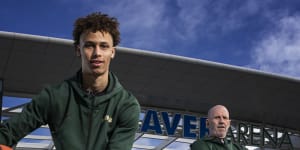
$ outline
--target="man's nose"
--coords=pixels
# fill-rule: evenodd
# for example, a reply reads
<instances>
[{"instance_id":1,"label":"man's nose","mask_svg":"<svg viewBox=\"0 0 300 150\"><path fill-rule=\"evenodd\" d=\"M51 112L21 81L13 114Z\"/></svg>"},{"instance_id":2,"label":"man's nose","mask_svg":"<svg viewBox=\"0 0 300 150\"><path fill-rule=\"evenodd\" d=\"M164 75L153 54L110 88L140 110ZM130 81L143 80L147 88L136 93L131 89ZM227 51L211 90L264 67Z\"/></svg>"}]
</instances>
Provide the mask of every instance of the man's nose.
<instances>
[{"instance_id":1,"label":"man's nose","mask_svg":"<svg viewBox=\"0 0 300 150\"><path fill-rule=\"evenodd\" d=\"M94 56L101 56L102 54L102 50L98 44L97 47L96 45L93 53Z\"/></svg>"},{"instance_id":2,"label":"man's nose","mask_svg":"<svg viewBox=\"0 0 300 150\"><path fill-rule=\"evenodd\" d=\"M225 121L225 119L224 118L220 118L220 123L224 123Z\"/></svg>"}]
</instances>

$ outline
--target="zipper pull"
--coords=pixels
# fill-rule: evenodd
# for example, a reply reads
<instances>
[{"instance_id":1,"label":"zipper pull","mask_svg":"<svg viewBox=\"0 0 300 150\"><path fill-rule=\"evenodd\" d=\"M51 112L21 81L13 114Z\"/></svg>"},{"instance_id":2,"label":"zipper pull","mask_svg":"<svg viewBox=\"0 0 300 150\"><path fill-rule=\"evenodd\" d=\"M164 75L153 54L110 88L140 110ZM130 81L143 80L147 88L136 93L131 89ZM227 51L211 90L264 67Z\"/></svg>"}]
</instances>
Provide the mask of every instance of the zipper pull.
<instances>
[{"instance_id":1,"label":"zipper pull","mask_svg":"<svg viewBox=\"0 0 300 150\"><path fill-rule=\"evenodd\" d=\"M93 97L94 96L94 92L90 89L87 89L86 91L89 97Z\"/></svg>"}]
</instances>

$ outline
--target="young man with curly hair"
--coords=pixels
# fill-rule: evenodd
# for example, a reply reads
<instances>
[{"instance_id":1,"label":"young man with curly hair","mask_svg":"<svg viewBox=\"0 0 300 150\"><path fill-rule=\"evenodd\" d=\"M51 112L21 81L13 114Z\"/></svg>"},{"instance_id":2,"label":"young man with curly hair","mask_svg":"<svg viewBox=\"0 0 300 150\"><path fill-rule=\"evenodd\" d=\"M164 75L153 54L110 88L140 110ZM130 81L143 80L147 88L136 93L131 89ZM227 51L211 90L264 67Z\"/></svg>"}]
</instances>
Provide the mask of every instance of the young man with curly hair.
<instances>
[{"instance_id":1,"label":"young man with curly hair","mask_svg":"<svg viewBox=\"0 0 300 150\"><path fill-rule=\"evenodd\" d=\"M133 144L136 130L138 126L140 107L137 100L132 94L125 90L116 77L110 70L110 62L115 56L116 51L115 48L120 42L119 24L116 19L105 14L98 12L77 19L74 25L73 36L76 55L81 58L81 68L75 76L59 84L45 88L39 95L33 98L31 102L24 107L22 112L1 124L0 131L0 145L12 146L25 136L42 125L48 124L50 129L54 144L57 150L64 150L68 149L77 150L130 150Z\"/></svg>"}]
</instances>

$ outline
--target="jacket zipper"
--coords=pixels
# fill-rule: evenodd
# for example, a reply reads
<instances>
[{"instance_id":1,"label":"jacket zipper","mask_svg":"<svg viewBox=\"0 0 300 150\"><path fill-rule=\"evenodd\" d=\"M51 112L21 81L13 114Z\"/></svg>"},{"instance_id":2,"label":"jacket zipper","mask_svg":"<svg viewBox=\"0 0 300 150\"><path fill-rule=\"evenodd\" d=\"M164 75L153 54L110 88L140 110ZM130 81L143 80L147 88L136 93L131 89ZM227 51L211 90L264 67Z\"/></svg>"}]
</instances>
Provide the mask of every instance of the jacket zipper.
<instances>
[{"instance_id":1,"label":"jacket zipper","mask_svg":"<svg viewBox=\"0 0 300 150\"><path fill-rule=\"evenodd\" d=\"M88 136L86 148L84 149L88 150L90 147L88 146L92 145L90 143L90 139L92 128L93 120L93 116L95 101L95 96L93 92L89 92L88 95L89 99L93 100L92 101L92 103L91 110L89 116L89 122L88 126L89 126L88 132Z\"/></svg>"}]
</instances>

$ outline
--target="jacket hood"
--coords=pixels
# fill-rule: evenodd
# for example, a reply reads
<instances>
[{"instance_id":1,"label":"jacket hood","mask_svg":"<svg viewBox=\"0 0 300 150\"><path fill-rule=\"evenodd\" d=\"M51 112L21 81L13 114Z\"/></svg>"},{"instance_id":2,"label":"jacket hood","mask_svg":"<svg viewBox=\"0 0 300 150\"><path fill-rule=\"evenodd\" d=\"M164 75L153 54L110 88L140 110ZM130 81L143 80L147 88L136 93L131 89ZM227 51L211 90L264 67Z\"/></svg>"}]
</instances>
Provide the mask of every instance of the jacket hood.
<instances>
[{"instance_id":1,"label":"jacket hood","mask_svg":"<svg viewBox=\"0 0 300 150\"><path fill-rule=\"evenodd\" d=\"M99 93L94 93L88 92L82 88L82 73L81 68L76 74L75 76L68 80L69 83L72 88L73 88L76 95L80 97L80 103L88 107L97 107L101 104L107 101L116 94L121 91L122 91L123 87L119 82L116 76L111 72L109 72L109 82L107 87L103 92Z\"/></svg>"}]
</instances>

